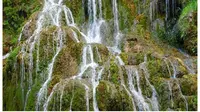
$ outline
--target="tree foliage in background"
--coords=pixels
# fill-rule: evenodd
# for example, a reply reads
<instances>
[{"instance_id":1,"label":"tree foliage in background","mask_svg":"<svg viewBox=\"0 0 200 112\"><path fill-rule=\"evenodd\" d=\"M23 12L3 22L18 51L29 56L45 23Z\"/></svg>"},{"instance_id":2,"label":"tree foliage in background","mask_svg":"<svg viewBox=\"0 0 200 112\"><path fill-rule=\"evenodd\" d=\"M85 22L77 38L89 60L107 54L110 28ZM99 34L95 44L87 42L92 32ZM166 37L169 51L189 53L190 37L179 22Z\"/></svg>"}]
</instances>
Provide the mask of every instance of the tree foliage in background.
<instances>
[{"instance_id":1,"label":"tree foliage in background","mask_svg":"<svg viewBox=\"0 0 200 112\"><path fill-rule=\"evenodd\" d=\"M3 53L9 52L10 47L15 46L17 42L17 39L21 30L22 27L26 22L32 13L39 10L40 9L42 5L42 1L38 0L3 0L3 45L4 51Z\"/></svg>"},{"instance_id":2,"label":"tree foliage in background","mask_svg":"<svg viewBox=\"0 0 200 112\"><path fill-rule=\"evenodd\" d=\"M21 27L22 23L27 20L30 15L37 10L39 10L41 6L40 5L39 0L33 1L35 0L3 0L3 25L4 31L6 30L7 32L5 33L13 33Z\"/></svg>"}]
</instances>

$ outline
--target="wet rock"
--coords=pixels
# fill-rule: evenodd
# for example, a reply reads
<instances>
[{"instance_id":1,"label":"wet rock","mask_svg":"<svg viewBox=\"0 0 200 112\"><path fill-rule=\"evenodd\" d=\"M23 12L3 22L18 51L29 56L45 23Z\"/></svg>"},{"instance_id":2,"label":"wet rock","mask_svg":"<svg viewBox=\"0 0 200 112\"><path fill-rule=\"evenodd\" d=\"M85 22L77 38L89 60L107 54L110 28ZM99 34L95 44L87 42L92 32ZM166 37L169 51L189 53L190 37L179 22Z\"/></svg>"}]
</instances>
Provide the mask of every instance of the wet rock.
<instances>
[{"instance_id":1,"label":"wet rock","mask_svg":"<svg viewBox=\"0 0 200 112\"><path fill-rule=\"evenodd\" d=\"M128 111L133 110L132 104L133 105L130 98L126 92L124 88L122 88L122 86L115 85L107 81L101 81L98 87L97 88L97 101L99 108L99 110L104 111L104 110L111 111L117 111L122 110L120 111L124 110Z\"/></svg>"},{"instance_id":2,"label":"wet rock","mask_svg":"<svg viewBox=\"0 0 200 112\"><path fill-rule=\"evenodd\" d=\"M189 95L187 96L192 95L197 95L197 75L184 75L183 78L179 79L181 88L184 95Z\"/></svg>"},{"instance_id":3,"label":"wet rock","mask_svg":"<svg viewBox=\"0 0 200 112\"><path fill-rule=\"evenodd\" d=\"M38 18L39 12L35 12L35 13L31 15L30 20L29 19L27 23L26 23L22 32L22 39L24 39L24 40L32 36L36 28L36 23Z\"/></svg>"},{"instance_id":4,"label":"wet rock","mask_svg":"<svg viewBox=\"0 0 200 112\"><path fill-rule=\"evenodd\" d=\"M63 111L69 111L71 106L71 110L77 110L81 111L82 110L86 111L87 110L86 101L86 96L85 92L86 92L84 84L85 84L84 81L82 82L78 80L62 80L58 85L58 86L55 90L53 96L50 101L49 103L48 110L55 111L59 111L61 109ZM89 102L90 110L92 110L92 104L92 90L89 86L89 91L88 96L90 103ZM61 97L61 93L62 95L62 99L60 99ZM62 93L63 91L63 95Z\"/></svg>"}]
</instances>

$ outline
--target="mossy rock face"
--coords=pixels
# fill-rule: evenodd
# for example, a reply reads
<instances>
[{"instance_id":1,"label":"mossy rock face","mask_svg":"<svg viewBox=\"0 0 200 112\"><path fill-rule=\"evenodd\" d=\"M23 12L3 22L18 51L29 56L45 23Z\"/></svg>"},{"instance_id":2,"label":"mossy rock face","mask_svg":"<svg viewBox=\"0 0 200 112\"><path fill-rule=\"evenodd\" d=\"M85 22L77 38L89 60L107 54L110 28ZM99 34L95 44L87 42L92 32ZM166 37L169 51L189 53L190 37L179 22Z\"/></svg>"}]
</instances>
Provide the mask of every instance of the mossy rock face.
<instances>
[{"instance_id":1,"label":"mossy rock face","mask_svg":"<svg viewBox=\"0 0 200 112\"><path fill-rule=\"evenodd\" d=\"M126 0L121 0L117 1L118 6L119 20L119 24L120 30L124 31L122 32L126 32L130 31L131 27L132 27L134 18L136 13L136 3L135 5L134 1Z\"/></svg>"},{"instance_id":2,"label":"mossy rock face","mask_svg":"<svg viewBox=\"0 0 200 112\"><path fill-rule=\"evenodd\" d=\"M148 61L147 66L150 76L150 79L154 79L155 77L159 77L170 78L170 76L167 66L164 62L164 61L157 59L159 60L154 60Z\"/></svg>"},{"instance_id":3,"label":"mossy rock face","mask_svg":"<svg viewBox=\"0 0 200 112\"><path fill-rule=\"evenodd\" d=\"M106 46L105 46L101 44L92 44L93 54L95 59L93 60L100 65L102 65L106 62L108 61L110 55L111 55Z\"/></svg>"},{"instance_id":4,"label":"mossy rock face","mask_svg":"<svg viewBox=\"0 0 200 112\"><path fill-rule=\"evenodd\" d=\"M19 72L20 66L18 62L17 64L17 56L19 52L20 48L21 47L16 47L10 54L10 56L6 59L3 61L7 64L3 67L3 95L4 93L3 100L3 110L15 111L16 110L23 110L22 92L20 85L20 79L21 77L19 76L20 72L20 70ZM11 101L13 102L10 102Z\"/></svg>"},{"instance_id":5,"label":"mossy rock face","mask_svg":"<svg viewBox=\"0 0 200 112\"><path fill-rule=\"evenodd\" d=\"M180 86L184 95L190 96L191 95L197 95L197 75L184 75L183 78L179 79L180 83Z\"/></svg>"},{"instance_id":6,"label":"mossy rock face","mask_svg":"<svg viewBox=\"0 0 200 112\"><path fill-rule=\"evenodd\" d=\"M8 85L7 83L6 88L3 88L4 91L3 92L4 95L3 100L3 110L8 111L10 111L21 110L22 112L23 108L23 104L24 102L22 100L22 92L20 86L16 86L15 87L16 83L12 83L14 84ZM13 102L8 102L11 101Z\"/></svg>"},{"instance_id":7,"label":"mossy rock face","mask_svg":"<svg viewBox=\"0 0 200 112\"><path fill-rule=\"evenodd\" d=\"M81 50L82 45L80 44L76 44L78 45L71 46L71 47L70 49L68 45L68 47L64 47L59 54L55 62L54 66L53 75L57 75L61 77L59 78L68 78L77 74L78 72L78 60L81 60L79 59L78 59L72 55L73 53L71 52L75 52L77 51L73 49L77 49L80 48ZM80 56L79 58L81 58L81 53L81 51L78 55L78 52L76 55Z\"/></svg>"},{"instance_id":8,"label":"mossy rock face","mask_svg":"<svg viewBox=\"0 0 200 112\"><path fill-rule=\"evenodd\" d=\"M48 66L48 63L50 63L56 51L56 40L55 38L57 37L54 37L54 32L56 32L56 26L51 26L51 27L44 29L41 31L39 41L38 39L39 45L37 42L37 46L39 46L37 50L39 50L39 60L40 58L39 65L40 65L39 69L42 70Z\"/></svg>"},{"instance_id":9,"label":"mossy rock face","mask_svg":"<svg viewBox=\"0 0 200 112\"><path fill-rule=\"evenodd\" d=\"M22 32L22 40L24 40L32 36L37 26L36 26L38 18L38 16L40 12L39 11L34 13L33 13L30 18L28 22L27 20L27 23L26 23Z\"/></svg>"},{"instance_id":10,"label":"mossy rock face","mask_svg":"<svg viewBox=\"0 0 200 112\"><path fill-rule=\"evenodd\" d=\"M130 98L124 89L117 85L111 83L107 81L101 81L98 86L97 89L97 101L99 109L99 110L104 111L117 111L121 110L122 112L122 110L129 111L133 110L133 105Z\"/></svg>"},{"instance_id":11,"label":"mossy rock face","mask_svg":"<svg viewBox=\"0 0 200 112\"><path fill-rule=\"evenodd\" d=\"M50 101L48 106L48 110L55 110L59 111L60 110L65 111L69 111L71 105L71 110L82 111L84 110L85 111L87 110L86 101L86 92L85 87L81 81L75 80L62 80L64 81L59 84L58 85L53 94L53 96ZM92 110L92 96L91 89L89 89L89 93L88 94L90 110ZM62 99L61 100L61 95L62 95ZM63 93L63 96L62 94Z\"/></svg>"},{"instance_id":12,"label":"mossy rock face","mask_svg":"<svg viewBox=\"0 0 200 112\"><path fill-rule=\"evenodd\" d=\"M88 16L85 11L87 11L83 8L87 8L87 4L85 0L84 1L76 0L69 1L65 0L63 4L65 5L71 10L76 23L79 25L83 24L87 19L86 16Z\"/></svg>"},{"instance_id":13,"label":"mossy rock face","mask_svg":"<svg viewBox=\"0 0 200 112\"><path fill-rule=\"evenodd\" d=\"M147 81L149 81L145 79L148 79L148 73L147 75L143 69L141 67L138 71L140 75L140 85L142 92L143 95L149 98L153 97L152 96L152 92L153 92L151 87Z\"/></svg>"},{"instance_id":14,"label":"mossy rock face","mask_svg":"<svg viewBox=\"0 0 200 112\"><path fill-rule=\"evenodd\" d=\"M156 77L152 80L151 81L156 90L158 96L158 100L160 107L159 109L161 110L165 110L164 111L168 109L168 108L172 108L171 105L170 94L169 87L167 82L164 78L158 77Z\"/></svg>"},{"instance_id":15,"label":"mossy rock face","mask_svg":"<svg viewBox=\"0 0 200 112\"><path fill-rule=\"evenodd\" d=\"M173 105L173 109L177 111L186 111L187 108L186 103L187 101L185 97L187 96L182 96L185 94L182 94L182 88L181 90L180 85L178 81L179 80L173 79L172 80L171 78L170 83L172 90Z\"/></svg>"},{"instance_id":16,"label":"mossy rock face","mask_svg":"<svg viewBox=\"0 0 200 112\"><path fill-rule=\"evenodd\" d=\"M110 75L108 80L113 83L116 84L120 84L120 79L121 81L120 77L119 68L115 61L113 60L110 61L109 71L109 75Z\"/></svg>"},{"instance_id":17,"label":"mossy rock face","mask_svg":"<svg viewBox=\"0 0 200 112\"><path fill-rule=\"evenodd\" d=\"M39 84L39 80L37 83L35 83L31 89L27 98L27 102L25 110L28 111L30 111L35 110L37 98L36 95L37 97L38 92L41 87L40 82Z\"/></svg>"}]
</instances>

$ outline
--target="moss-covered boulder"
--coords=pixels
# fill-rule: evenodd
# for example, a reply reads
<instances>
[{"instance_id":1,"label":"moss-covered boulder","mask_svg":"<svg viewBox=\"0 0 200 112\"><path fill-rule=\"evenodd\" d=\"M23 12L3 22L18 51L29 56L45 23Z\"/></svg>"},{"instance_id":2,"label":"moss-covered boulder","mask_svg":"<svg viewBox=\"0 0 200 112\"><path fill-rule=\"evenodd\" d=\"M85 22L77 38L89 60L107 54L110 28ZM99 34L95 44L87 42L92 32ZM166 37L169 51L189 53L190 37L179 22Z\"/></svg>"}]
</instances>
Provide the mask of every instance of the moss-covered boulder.
<instances>
[{"instance_id":1,"label":"moss-covered boulder","mask_svg":"<svg viewBox=\"0 0 200 112\"><path fill-rule=\"evenodd\" d=\"M77 110L81 111L85 110L86 112L87 108L87 98L88 98L89 104L89 106L88 104L90 110L94 110L92 108L92 92L89 85L88 86L88 97L87 97L86 96L86 89L84 85L88 85L83 82L79 80L71 80L65 79L67 80L62 80L57 86L54 90L52 94L53 94L52 97L49 102L48 106L48 110L52 110L57 111L61 110L64 111L69 111L71 108L72 112L74 110L78 111Z\"/></svg>"},{"instance_id":2,"label":"moss-covered boulder","mask_svg":"<svg viewBox=\"0 0 200 112\"><path fill-rule=\"evenodd\" d=\"M106 63L109 59L110 54L111 56L110 52L109 52L107 47L102 44L92 44L92 48L94 57L96 59L94 61L100 65L102 65Z\"/></svg>"},{"instance_id":3,"label":"moss-covered boulder","mask_svg":"<svg viewBox=\"0 0 200 112\"><path fill-rule=\"evenodd\" d=\"M77 75L79 68L78 70L78 66L80 63L82 51L81 50L83 46L83 44L79 43L78 44L74 43L74 44L68 46L68 45L63 48L59 54L55 62L54 66L53 75L57 75L61 77L62 79L64 78L68 78L72 76Z\"/></svg>"},{"instance_id":4,"label":"moss-covered boulder","mask_svg":"<svg viewBox=\"0 0 200 112\"><path fill-rule=\"evenodd\" d=\"M121 86L116 85L111 83L107 81L101 81L98 86L97 89L97 101L99 109L99 110L103 111L107 110L108 111L119 111L119 110L123 111L123 110L125 111L129 111L133 110L133 105L131 100L124 88Z\"/></svg>"},{"instance_id":5,"label":"moss-covered boulder","mask_svg":"<svg viewBox=\"0 0 200 112\"><path fill-rule=\"evenodd\" d=\"M197 75L189 74L191 75L184 75L183 78L179 79L180 83L180 86L184 95L190 96L191 95L197 95Z\"/></svg>"}]
</instances>

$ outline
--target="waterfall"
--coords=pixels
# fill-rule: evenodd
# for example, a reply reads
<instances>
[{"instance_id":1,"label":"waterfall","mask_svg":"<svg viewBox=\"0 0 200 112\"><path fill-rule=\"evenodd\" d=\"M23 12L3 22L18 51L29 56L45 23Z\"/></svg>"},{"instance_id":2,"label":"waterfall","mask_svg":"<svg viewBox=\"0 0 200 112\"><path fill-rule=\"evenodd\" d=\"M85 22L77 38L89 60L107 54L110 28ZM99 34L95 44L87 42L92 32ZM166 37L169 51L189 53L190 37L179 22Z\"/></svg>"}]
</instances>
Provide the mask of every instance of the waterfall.
<instances>
[{"instance_id":1,"label":"waterfall","mask_svg":"<svg viewBox=\"0 0 200 112\"><path fill-rule=\"evenodd\" d=\"M44 105L44 111L47 111L48 109L49 102L50 102L54 94L54 93L56 90L58 86L58 82L53 88L52 92L51 93L47 99L47 100Z\"/></svg>"},{"instance_id":2,"label":"waterfall","mask_svg":"<svg viewBox=\"0 0 200 112\"><path fill-rule=\"evenodd\" d=\"M171 81L168 81L169 93L170 91L169 97L170 103L173 108L174 106L173 97L172 88L170 82Z\"/></svg>"},{"instance_id":3,"label":"waterfall","mask_svg":"<svg viewBox=\"0 0 200 112\"><path fill-rule=\"evenodd\" d=\"M44 97L46 101L47 93L47 89L48 85L51 80L51 78L53 70L55 60L57 56L61 50L62 48L63 41L62 37L63 38L61 29L60 28L58 32L59 36L58 34L59 40L57 44L56 54L54 56L51 63L48 65L48 77L44 84L43 84L41 89L39 90L37 98L37 102L36 109L39 110L41 103L41 102L43 99Z\"/></svg>"},{"instance_id":4,"label":"waterfall","mask_svg":"<svg viewBox=\"0 0 200 112\"><path fill-rule=\"evenodd\" d=\"M88 4L89 20L90 20L89 23L89 27L88 29L86 42L89 43L101 43L100 27L104 21L101 17L102 17L101 1L102 0L99 0L99 3L100 13L101 11L100 15L100 19L97 18L97 5L96 0L88 0Z\"/></svg>"},{"instance_id":5,"label":"waterfall","mask_svg":"<svg viewBox=\"0 0 200 112\"><path fill-rule=\"evenodd\" d=\"M72 111L72 105L74 97L74 83L73 81L73 86L72 97L70 103L70 110L68 111Z\"/></svg>"},{"instance_id":6,"label":"waterfall","mask_svg":"<svg viewBox=\"0 0 200 112\"><path fill-rule=\"evenodd\" d=\"M126 70L127 70L128 80L129 89L131 92L134 98L134 102L135 101L137 106L140 112L141 111L149 111L150 109L148 103L145 102L145 98L143 96L140 88L139 79L139 75L137 69L136 69L132 67L127 67ZM137 89L139 90L136 90L134 85L137 85ZM134 79L133 76L137 78L135 79L138 81L132 80Z\"/></svg>"},{"instance_id":7,"label":"waterfall","mask_svg":"<svg viewBox=\"0 0 200 112\"><path fill-rule=\"evenodd\" d=\"M102 1L100 0L98 0L99 6L99 18L102 19Z\"/></svg>"},{"instance_id":8,"label":"waterfall","mask_svg":"<svg viewBox=\"0 0 200 112\"><path fill-rule=\"evenodd\" d=\"M153 98L149 99L151 103L152 109L152 110L157 111L159 110L159 104L157 99L157 95L158 96L155 88L149 81L150 74L149 73L147 68L146 67L146 61L144 61L144 62L140 64L140 69L143 70L145 79L147 83L150 87L152 90L152 97ZM146 56L145 57L146 59Z\"/></svg>"},{"instance_id":9,"label":"waterfall","mask_svg":"<svg viewBox=\"0 0 200 112\"><path fill-rule=\"evenodd\" d=\"M85 95L86 103L87 111L89 111L89 87L85 84L83 84L85 88Z\"/></svg>"},{"instance_id":10,"label":"waterfall","mask_svg":"<svg viewBox=\"0 0 200 112\"><path fill-rule=\"evenodd\" d=\"M166 12L165 20L167 21L168 20L170 16L169 17L170 13L170 5L169 0L165 0L166 7L165 12L166 10L165 14Z\"/></svg>"},{"instance_id":11,"label":"waterfall","mask_svg":"<svg viewBox=\"0 0 200 112\"><path fill-rule=\"evenodd\" d=\"M169 61L170 63L173 68L173 78L176 78L176 73L177 75L176 70L176 69L174 65L170 59Z\"/></svg>"},{"instance_id":12,"label":"waterfall","mask_svg":"<svg viewBox=\"0 0 200 112\"><path fill-rule=\"evenodd\" d=\"M2 59L4 60L5 59L9 57L10 55L10 53L8 53L4 55Z\"/></svg>"},{"instance_id":13,"label":"waterfall","mask_svg":"<svg viewBox=\"0 0 200 112\"><path fill-rule=\"evenodd\" d=\"M120 32L119 31L119 26L118 13L117 3L116 0L113 0L113 8L114 22L114 37L115 41L114 50L116 50L116 52L119 48L118 47L121 36Z\"/></svg>"},{"instance_id":14,"label":"waterfall","mask_svg":"<svg viewBox=\"0 0 200 112\"><path fill-rule=\"evenodd\" d=\"M173 69L173 77L170 77L170 80L175 80L176 82L177 87L178 85L179 92L181 96L184 100L186 109L187 112L188 110L188 103L186 98L183 94L178 80L176 77L177 71L176 72L177 69L170 59L168 59L168 60L171 65ZM172 108L174 104L173 99L173 95L171 85L169 80L168 83L170 94L170 98L171 102L170 100L171 103L170 103L172 106Z\"/></svg>"},{"instance_id":15,"label":"waterfall","mask_svg":"<svg viewBox=\"0 0 200 112\"><path fill-rule=\"evenodd\" d=\"M176 80L177 82L176 83L178 87L181 97L184 99L186 111L188 111L188 103L186 98L183 94L181 90L180 85L178 82L178 80Z\"/></svg>"},{"instance_id":16,"label":"waterfall","mask_svg":"<svg viewBox=\"0 0 200 112\"><path fill-rule=\"evenodd\" d=\"M38 46L36 50L37 54L36 67L36 75L39 68L39 49L40 33L43 28L50 26L56 26L58 30L57 33L58 33L57 36L54 37L57 42L56 51L53 57L51 62L48 66L47 70L48 72L48 76L46 77L44 73L43 75L45 80L46 80L42 86L42 87L38 93L37 104L36 105L37 111L39 108L40 105L41 107L41 101L47 97L47 88L48 84L51 79L51 77L53 70L53 66L56 58L60 51L61 51L63 42L63 33L60 27L61 25L60 19L61 17L61 12L64 12L65 16L66 24L69 26L75 26L74 20L71 11L66 6L62 5L62 0L55 1L53 0L45 0L43 9L39 15L38 19L36 23L36 28L32 36L28 38L22 46L21 53L22 53L21 70L21 81L22 95L24 103L24 110L26 107L27 99L34 83L32 78L33 76L33 70L34 66L33 57L33 51L35 50L36 42ZM27 54L27 50L29 52L28 56L29 60L28 71L29 75L25 78L25 69L24 58ZM25 100L24 97L24 89L26 85L24 84L24 80L26 80L28 83L28 91L26 94ZM22 29L23 32L24 27L32 21L28 21ZM22 31L18 40L19 42L21 39L22 33ZM78 38L77 40L75 34L73 31L74 36L78 43Z\"/></svg>"}]
</instances>

